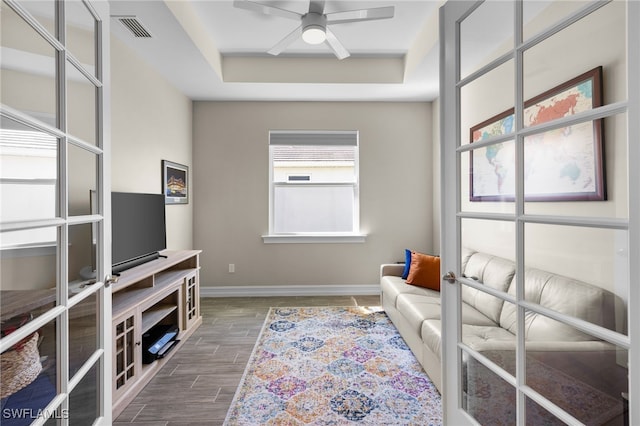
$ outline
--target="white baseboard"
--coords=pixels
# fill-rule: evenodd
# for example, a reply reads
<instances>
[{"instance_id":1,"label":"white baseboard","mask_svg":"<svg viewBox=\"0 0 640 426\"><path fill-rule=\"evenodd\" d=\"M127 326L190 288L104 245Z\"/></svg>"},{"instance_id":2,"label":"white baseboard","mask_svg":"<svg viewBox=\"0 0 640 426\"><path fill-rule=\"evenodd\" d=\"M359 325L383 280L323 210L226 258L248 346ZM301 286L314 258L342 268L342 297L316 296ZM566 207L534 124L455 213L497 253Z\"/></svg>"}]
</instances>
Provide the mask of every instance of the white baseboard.
<instances>
[{"instance_id":1,"label":"white baseboard","mask_svg":"<svg viewBox=\"0 0 640 426\"><path fill-rule=\"evenodd\" d=\"M295 296L314 296L373 295L380 295L380 288L379 284L373 284L369 285L303 285L279 286L200 286L200 297L246 297Z\"/></svg>"}]
</instances>

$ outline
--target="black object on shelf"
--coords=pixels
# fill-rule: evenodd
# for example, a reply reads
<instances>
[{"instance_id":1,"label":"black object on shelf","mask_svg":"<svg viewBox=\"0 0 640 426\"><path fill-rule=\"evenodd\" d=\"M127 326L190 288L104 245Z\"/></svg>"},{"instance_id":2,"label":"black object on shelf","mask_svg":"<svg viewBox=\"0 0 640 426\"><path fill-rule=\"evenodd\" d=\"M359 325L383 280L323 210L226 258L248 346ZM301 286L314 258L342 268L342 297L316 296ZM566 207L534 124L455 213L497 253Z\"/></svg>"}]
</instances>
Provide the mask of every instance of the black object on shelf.
<instances>
[{"instance_id":1,"label":"black object on shelf","mask_svg":"<svg viewBox=\"0 0 640 426\"><path fill-rule=\"evenodd\" d=\"M178 326L174 325L164 325L160 324L153 327L142 336L143 350L142 356L144 364L150 364L156 360L164 357L168 352L174 348L179 341L177 339L179 332Z\"/></svg>"}]
</instances>

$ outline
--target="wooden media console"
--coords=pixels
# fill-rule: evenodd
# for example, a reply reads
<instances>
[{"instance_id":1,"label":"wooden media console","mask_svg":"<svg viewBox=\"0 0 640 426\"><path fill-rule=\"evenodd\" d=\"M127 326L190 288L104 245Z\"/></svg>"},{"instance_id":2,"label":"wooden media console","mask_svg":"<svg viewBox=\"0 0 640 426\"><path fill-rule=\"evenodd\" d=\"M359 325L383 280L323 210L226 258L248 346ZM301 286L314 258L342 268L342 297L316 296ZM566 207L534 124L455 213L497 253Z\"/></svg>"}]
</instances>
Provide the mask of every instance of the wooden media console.
<instances>
[{"instance_id":1,"label":"wooden media console","mask_svg":"<svg viewBox=\"0 0 640 426\"><path fill-rule=\"evenodd\" d=\"M132 268L122 272L117 282L112 285L113 389L113 419L118 416L202 322L200 311L199 288L199 256L201 250L161 251L162 257ZM164 356L150 363L143 363L143 353L146 349L143 343L143 337L159 327L178 327L177 341Z\"/></svg>"}]
</instances>

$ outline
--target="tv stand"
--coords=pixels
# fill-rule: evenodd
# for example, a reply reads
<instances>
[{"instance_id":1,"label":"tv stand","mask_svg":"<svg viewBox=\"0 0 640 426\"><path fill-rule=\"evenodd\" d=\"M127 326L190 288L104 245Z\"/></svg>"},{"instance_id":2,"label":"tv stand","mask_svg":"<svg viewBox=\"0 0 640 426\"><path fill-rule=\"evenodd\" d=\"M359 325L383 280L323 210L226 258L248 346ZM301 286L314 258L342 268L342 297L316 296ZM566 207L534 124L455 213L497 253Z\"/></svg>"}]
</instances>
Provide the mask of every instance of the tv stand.
<instances>
[{"instance_id":1,"label":"tv stand","mask_svg":"<svg viewBox=\"0 0 640 426\"><path fill-rule=\"evenodd\" d=\"M180 251L164 251L158 258L121 272L118 281L112 285L113 367L113 419L117 417L198 327L202 323L199 298L199 258L200 250L184 250ZM179 330L175 346L162 357L148 364L143 363L143 352L142 335L159 326L176 326Z\"/></svg>"}]
</instances>

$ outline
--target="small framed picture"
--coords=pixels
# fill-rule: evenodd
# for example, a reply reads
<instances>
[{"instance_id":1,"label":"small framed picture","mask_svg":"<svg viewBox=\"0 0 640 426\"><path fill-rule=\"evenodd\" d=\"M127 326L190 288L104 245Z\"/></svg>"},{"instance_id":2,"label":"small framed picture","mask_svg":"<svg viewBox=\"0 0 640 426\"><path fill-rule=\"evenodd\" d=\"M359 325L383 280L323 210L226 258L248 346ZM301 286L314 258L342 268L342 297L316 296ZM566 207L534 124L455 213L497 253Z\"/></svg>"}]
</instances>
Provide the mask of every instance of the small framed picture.
<instances>
[{"instance_id":1,"label":"small framed picture","mask_svg":"<svg viewBox=\"0 0 640 426\"><path fill-rule=\"evenodd\" d=\"M163 191L165 198L165 204L188 204L189 200L188 181L189 170L187 166L165 160L162 160L162 179Z\"/></svg>"}]
</instances>

